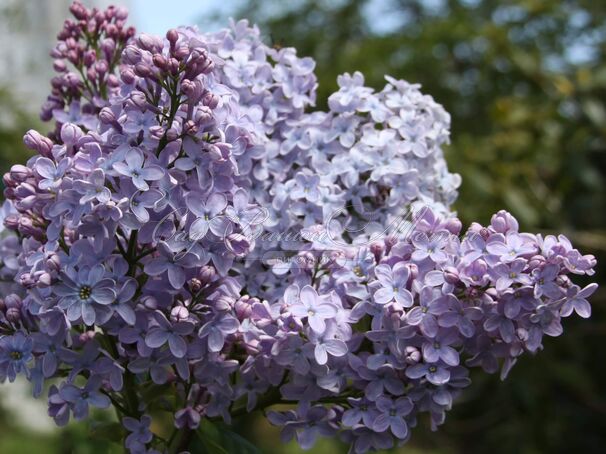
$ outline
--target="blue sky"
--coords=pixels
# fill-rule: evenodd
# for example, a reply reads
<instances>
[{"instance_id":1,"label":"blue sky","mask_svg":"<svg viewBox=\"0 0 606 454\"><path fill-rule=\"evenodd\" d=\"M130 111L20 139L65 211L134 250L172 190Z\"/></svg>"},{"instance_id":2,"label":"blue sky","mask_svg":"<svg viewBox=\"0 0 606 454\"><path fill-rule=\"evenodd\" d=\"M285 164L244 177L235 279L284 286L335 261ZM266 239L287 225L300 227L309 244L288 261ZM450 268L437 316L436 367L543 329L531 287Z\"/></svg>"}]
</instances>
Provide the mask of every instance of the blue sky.
<instances>
[{"instance_id":1,"label":"blue sky","mask_svg":"<svg viewBox=\"0 0 606 454\"><path fill-rule=\"evenodd\" d=\"M235 1L205 0L130 0L130 14L138 30L157 35L164 35L167 29L181 25L189 25L196 24L203 15L219 11L228 16L240 2ZM221 24L217 24L217 28L221 28Z\"/></svg>"}]
</instances>

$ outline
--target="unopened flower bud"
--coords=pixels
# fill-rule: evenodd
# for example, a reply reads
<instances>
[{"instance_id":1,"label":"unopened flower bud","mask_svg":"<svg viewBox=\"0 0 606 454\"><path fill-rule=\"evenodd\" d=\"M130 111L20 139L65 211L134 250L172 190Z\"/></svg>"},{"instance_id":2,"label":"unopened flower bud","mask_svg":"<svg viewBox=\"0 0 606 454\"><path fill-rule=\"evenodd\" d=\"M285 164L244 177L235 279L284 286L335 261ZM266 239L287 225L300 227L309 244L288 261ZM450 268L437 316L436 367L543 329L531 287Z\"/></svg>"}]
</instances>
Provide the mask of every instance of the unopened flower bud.
<instances>
[{"instance_id":1,"label":"unopened flower bud","mask_svg":"<svg viewBox=\"0 0 606 454\"><path fill-rule=\"evenodd\" d=\"M108 125L116 123L116 118L112 110L108 107L104 107L99 113L99 118L101 122L101 123L108 124Z\"/></svg>"},{"instance_id":2,"label":"unopened flower bud","mask_svg":"<svg viewBox=\"0 0 606 454\"><path fill-rule=\"evenodd\" d=\"M510 231L514 231L517 232L519 228L518 222L511 214L504 210L500 211L491 217L491 226L496 232L501 233L506 233Z\"/></svg>"},{"instance_id":3,"label":"unopened flower bud","mask_svg":"<svg viewBox=\"0 0 606 454\"><path fill-rule=\"evenodd\" d=\"M370 251L373 255L377 263L380 261L384 251L384 244L380 242L376 241L371 244L369 248Z\"/></svg>"},{"instance_id":4,"label":"unopened flower bud","mask_svg":"<svg viewBox=\"0 0 606 454\"><path fill-rule=\"evenodd\" d=\"M200 270L198 274L198 278L203 286L205 286L212 282L216 274L215 268L209 265L204 265Z\"/></svg>"},{"instance_id":5,"label":"unopened flower bud","mask_svg":"<svg viewBox=\"0 0 606 454\"><path fill-rule=\"evenodd\" d=\"M30 129L25 135L23 139L26 147L32 150L37 152L43 156L48 157L52 156L52 149L53 145L52 141L38 132L32 129Z\"/></svg>"},{"instance_id":6,"label":"unopened flower bud","mask_svg":"<svg viewBox=\"0 0 606 454\"><path fill-rule=\"evenodd\" d=\"M88 67L92 65L96 60L96 51L94 50L89 50L83 53L83 59L84 65Z\"/></svg>"},{"instance_id":7,"label":"unopened flower bud","mask_svg":"<svg viewBox=\"0 0 606 454\"><path fill-rule=\"evenodd\" d=\"M252 310L251 298L247 295L244 295L237 300L234 306L235 311L237 316L240 321L242 321L250 317Z\"/></svg>"},{"instance_id":8,"label":"unopened flower bud","mask_svg":"<svg viewBox=\"0 0 606 454\"><path fill-rule=\"evenodd\" d=\"M194 408L190 407L186 407L176 412L174 419L175 425L178 429L182 429L185 427L189 428L190 430L194 430L198 428L200 424L201 416Z\"/></svg>"},{"instance_id":9,"label":"unopened flower bud","mask_svg":"<svg viewBox=\"0 0 606 454\"><path fill-rule=\"evenodd\" d=\"M235 256L243 256L247 254L250 250L251 244L247 237L241 234L237 233L231 233L225 240L225 244L228 250L232 252Z\"/></svg>"},{"instance_id":10,"label":"unopened flower bud","mask_svg":"<svg viewBox=\"0 0 606 454\"><path fill-rule=\"evenodd\" d=\"M5 304L7 308L15 308L20 309L22 305L22 300L18 295L13 293L6 296L5 296L4 300L4 304Z\"/></svg>"},{"instance_id":11,"label":"unopened flower bud","mask_svg":"<svg viewBox=\"0 0 606 454\"><path fill-rule=\"evenodd\" d=\"M196 123L199 124L203 124L209 122L213 117L212 109L207 106L201 106L196 109L196 112L194 118Z\"/></svg>"},{"instance_id":12,"label":"unopened flower bud","mask_svg":"<svg viewBox=\"0 0 606 454\"><path fill-rule=\"evenodd\" d=\"M53 62L53 69L57 72L63 73L64 72L67 70L67 67L64 61L58 59Z\"/></svg>"},{"instance_id":13,"label":"unopened flower bud","mask_svg":"<svg viewBox=\"0 0 606 454\"><path fill-rule=\"evenodd\" d=\"M543 266L546 260L544 256L540 255L535 255L529 260L528 265L528 266L531 270Z\"/></svg>"},{"instance_id":14,"label":"unopened flower bud","mask_svg":"<svg viewBox=\"0 0 606 454\"><path fill-rule=\"evenodd\" d=\"M417 364L421 359L421 354L419 350L415 347L413 346L407 346L404 351L405 361L407 364L412 365Z\"/></svg>"},{"instance_id":15,"label":"unopened flower bud","mask_svg":"<svg viewBox=\"0 0 606 454\"><path fill-rule=\"evenodd\" d=\"M214 305L215 309L222 312L231 310L235 302L234 299L226 295L221 296L215 300Z\"/></svg>"},{"instance_id":16,"label":"unopened flower bud","mask_svg":"<svg viewBox=\"0 0 606 454\"><path fill-rule=\"evenodd\" d=\"M162 43L160 38L144 33L143 33L137 38L137 42L141 48L148 51L153 52L153 51L162 49Z\"/></svg>"},{"instance_id":17,"label":"unopened flower bud","mask_svg":"<svg viewBox=\"0 0 606 454\"><path fill-rule=\"evenodd\" d=\"M20 309L16 308L12 307L14 308L8 308L6 312L6 318L9 322L14 323L19 323L21 318L21 313Z\"/></svg>"},{"instance_id":18,"label":"unopened flower bud","mask_svg":"<svg viewBox=\"0 0 606 454\"><path fill-rule=\"evenodd\" d=\"M11 167L9 175L12 182L16 183L20 183L25 182L28 178L32 176L32 172L31 169L25 166L17 164Z\"/></svg>"},{"instance_id":19,"label":"unopened flower bud","mask_svg":"<svg viewBox=\"0 0 606 454\"><path fill-rule=\"evenodd\" d=\"M196 278L191 278L188 282L189 289L194 293L195 293L199 292L202 288L202 284L200 280Z\"/></svg>"},{"instance_id":20,"label":"unopened flower bud","mask_svg":"<svg viewBox=\"0 0 606 454\"><path fill-rule=\"evenodd\" d=\"M172 48L173 45L174 46L177 41L179 37L179 35L176 29L169 29L166 34L166 37L169 42L170 42Z\"/></svg>"},{"instance_id":21,"label":"unopened flower bud","mask_svg":"<svg viewBox=\"0 0 606 454\"><path fill-rule=\"evenodd\" d=\"M171 320L174 322L178 322L187 320L189 316L189 312L187 308L184 306L177 306L173 308L172 309L170 315Z\"/></svg>"},{"instance_id":22,"label":"unopened flower bud","mask_svg":"<svg viewBox=\"0 0 606 454\"><path fill-rule=\"evenodd\" d=\"M483 239L486 240L490 237L491 233L487 228L481 228L478 232Z\"/></svg>"},{"instance_id":23,"label":"unopened flower bud","mask_svg":"<svg viewBox=\"0 0 606 454\"><path fill-rule=\"evenodd\" d=\"M460 220L456 218L449 218L444 224L444 228L454 235L458 235L460 232L462 228L462 224Z\"/></svg>"},{"instance_id":24,"label":"unopened flower bud","mask_svg":"<svg viewBox=\"0 0 606 454\"><path fill-rule=\"evenodd\" d=\"M459 280L459 274L457 269L449 266L444 269L444 279L447 283L451 284L455 284L460 281Z\"/></svg>"},{"instance_id":25,"label":"unopened flower bud","mask_svg":"<svg viewBox=\"0 0 606 454\"><path fill-rule=\"evenodd\" d=\"M141 50L133 45L127 45L122 54L124 63L132 65L138 64L142 58Z\"/></svg>"},{"instance_id":26,"label":"unopened flower bud","mask_svg":"<svg viewBox=\"0 0 606 454\"><path fill-rule=\"evenodd\" d=\"M66 123L62 125L60 135L61 135L61 139L66 145L71 146L75 145L79 139L83 136L83 132L77 125L70 123Z\"/></svg>"},{"instance_id":27,"label":"unopened flower bud","mask_svg":"<svg viewBox=\"0 0 606 454\"><path fill-rule=\"evenodd\" d=\"M149 78L153 76L153 72L150 66L144 63L139 63L135 65L134 70L136 75L140 77L147 78Z\"/></svg>"},{"instance_id":28,"label":"unopened flower bud","mask_svg":"<svg viewBox=\"0 0 606 454\"><path fill-rule=\"evenodd\" d=\"M162 70L166 70L167 68L167 61L165 57L163 55L159 54L154 54L152 58L152 60L155 66Z\"/></svg>"},{"instance_id":29,"label":"unopened flower bud","mask_svg":"<svg viewBox=\"0 0 606 454\"><path fill-rule=\"evenodd\" d=\"M106 74L109 68L107 61L103 60L101 60L96 62L94 68L97 73L98 74L102 76Z\"/></svg>"},{"instance_id":30,"label":"unopened flower bud","mask_svg":"<svg viewBox=\"0 0 606 454\"><path fill-rule=\"evenodd\" d=\"M155 297L149 295L142 297L141 301L145 308L149 310L154 310L158 308L158 303Z\"/></svg>"}]
</instances>

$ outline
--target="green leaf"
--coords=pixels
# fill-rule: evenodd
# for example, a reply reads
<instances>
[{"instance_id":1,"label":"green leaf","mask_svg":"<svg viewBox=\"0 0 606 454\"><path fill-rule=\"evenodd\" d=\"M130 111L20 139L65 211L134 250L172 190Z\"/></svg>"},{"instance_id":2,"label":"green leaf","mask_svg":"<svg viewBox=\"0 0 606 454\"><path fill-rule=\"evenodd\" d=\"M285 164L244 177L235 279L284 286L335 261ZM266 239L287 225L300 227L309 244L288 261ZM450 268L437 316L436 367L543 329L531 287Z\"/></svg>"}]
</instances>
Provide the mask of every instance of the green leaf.
<instances>
[{"instance_id":1,"label":"green leaf","mask_svg":"<svg viewBox=\"0 0 606 454\"><path fill-rule=\"evenodd\" d=\"M114 442L120 443L123 437L124 433L122 426L117 422L104 422L92 421L90 425L89 433L89 437L93 439L100 440L106 440Z\"/></svg>"},{"instance_id":2,"label":"green leaf","mask_svg":"<svg viewBox=\"0 0 606 454\"><path fill-rule=\"evenodd\" d=\"M198 438L206 450L210 453L233 454L260 454L260 450L249 441L243 437L229 429L225 424L215 424L205 419L197 432Z\"/></svg>"}]
</instances>

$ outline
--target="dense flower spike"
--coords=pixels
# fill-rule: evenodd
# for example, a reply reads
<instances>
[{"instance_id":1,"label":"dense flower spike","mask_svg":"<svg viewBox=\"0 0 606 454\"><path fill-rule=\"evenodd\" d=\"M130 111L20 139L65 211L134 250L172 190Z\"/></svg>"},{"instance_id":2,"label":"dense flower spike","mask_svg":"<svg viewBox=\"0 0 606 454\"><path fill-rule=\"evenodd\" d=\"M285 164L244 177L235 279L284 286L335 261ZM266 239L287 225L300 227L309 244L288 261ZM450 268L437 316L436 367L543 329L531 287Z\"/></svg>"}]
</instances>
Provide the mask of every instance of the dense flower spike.
<instances>
[{"instance_id":1,"label":"dense flower spike","mask_svg":"<svg viewBox=\"0 0 606 454\"><path fill-rule=\"evenodd\" d=\"M202 34L192 27L168 31L164 38L134 33L122 9L88 10L76 1L52 54L58 74L42 118L56 122L49 138L30 130L23 140L37 154L24 165L15 165L4 178L6 202L1 210L0 269L4 297L0 302L0 378L13 382L20 373L31 381L37 398L49 379L48 412L59 426L88 417L91 408L115 407L121 419L125 447L132 452L180 452L202 421L223 420L280 403L291 404L292 410L268 412L269 421L283 428L283 439L295 438L305 450L320 436L340 435L357 454L406 442L421 413L428 413L434 428L441 424L459 391L470 384L468 373L473 366L505 376L522 353L540 350L543 337L562 334L561 319L575 313L588 318L595 283L582 288L572 282L572 274L592 274L596 259L580 254L565 237L520 233L516 220L506 212L497 213L486 228L474 223L466 233L450 208L461 180L448 172L440 147L448 141L449 115L417 86L388 77L386 87L378 92L366 87L360 72L339 77L339 90L329 98L329 112L308 111L315 99L314 60L297 57L295 49L274 49L261 42L259 30L243 20L218 33ZM169 410L176 432L168 439L152 432L152 418Z\"/></svg>"}]
</instances>

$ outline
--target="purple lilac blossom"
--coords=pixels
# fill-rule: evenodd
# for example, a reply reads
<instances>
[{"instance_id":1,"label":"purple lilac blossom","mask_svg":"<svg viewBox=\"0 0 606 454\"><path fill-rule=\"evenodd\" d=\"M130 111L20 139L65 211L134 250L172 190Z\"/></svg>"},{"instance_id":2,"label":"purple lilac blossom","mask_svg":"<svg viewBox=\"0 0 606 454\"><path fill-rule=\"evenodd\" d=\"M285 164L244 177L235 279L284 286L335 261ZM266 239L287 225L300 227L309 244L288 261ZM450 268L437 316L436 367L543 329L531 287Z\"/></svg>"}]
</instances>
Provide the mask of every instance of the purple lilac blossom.
<instances>
[{"instance_id":1,"label":"purple lilac blossom","mask_svg":"<svg viewBox=\"0 0 606 454\"><path fill-rule=\"evenodd\" d=\"M294 48L275 49L263 43L260 30L242 20L219 32L202 34L193 26L169 30L164 37L141 34L126 26L127 11L112 6L102 12L75 1L52 53L57 74L41 116L55 125L48 137L30 130L23 141L36 155L4 176L6 202L0 211L0 276L5 296L0 301L0 381L13 381L21 374L31 381L37 398L48 384L48 413L59 426L88 417L89 409L115 406L125 430L123 443L130 452L177 452L176 442L208 420L221 419L229 424L241 411L270 410L274 404L290 404L293 409L268 411L269 422L282 427L282 440L296 439L305 450L312 447L318 436L341 436L358 453L389 448L408 440L418 417L427 412L434 429L443 422L455 399L468 384L471 367L506 376L520 355L541 349L544 336L560 336L564 316L590 317L595 283L582 288L571 280L577 275L593 275L596 259L573 248L568 238L521 233L517 221L506 211L497 212L486 227L475 223L461 236L462 225L450 208L461 179L448 171L441 147L449 141L450 116L416 85L389 77L380 92L365 86L361 72L338 76L339 89L328 98L328 111L312 111L317 83L312 58L298 57ZM152 416L163 410L181 435L165 440L151 431Z\"/></svg>"}]
</instances>

